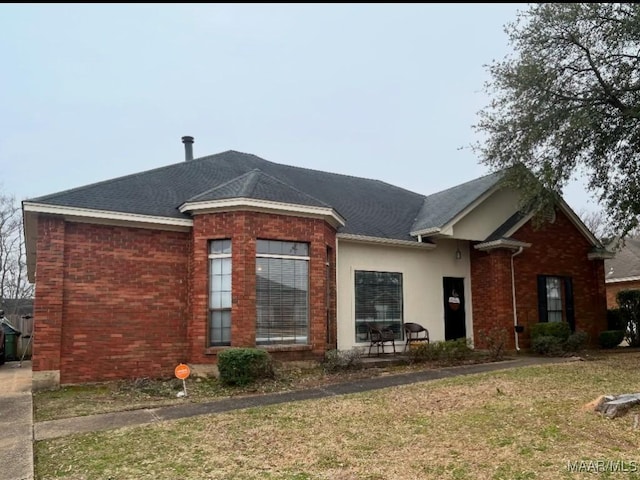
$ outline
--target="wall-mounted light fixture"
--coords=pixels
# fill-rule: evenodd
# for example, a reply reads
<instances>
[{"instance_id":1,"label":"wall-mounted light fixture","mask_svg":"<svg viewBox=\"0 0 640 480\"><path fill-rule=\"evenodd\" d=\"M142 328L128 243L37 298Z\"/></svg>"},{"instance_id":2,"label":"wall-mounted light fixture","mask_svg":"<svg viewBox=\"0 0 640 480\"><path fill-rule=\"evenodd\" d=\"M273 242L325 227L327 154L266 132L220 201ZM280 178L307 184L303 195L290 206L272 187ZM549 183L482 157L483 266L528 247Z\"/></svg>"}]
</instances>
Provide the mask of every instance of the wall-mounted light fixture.
<instances>
[{"instance_id":1,"label":"wall-mounted light fixture","mask_svg":"<svg viewBox=\"0 0 640 480\"><path fill-rule=\"evenodd\" d=\"M456 243L456 248L455 257L458 261L459 260L462 258L462 253L459 247L458 240Z\"/></svg>"}]
</instances>

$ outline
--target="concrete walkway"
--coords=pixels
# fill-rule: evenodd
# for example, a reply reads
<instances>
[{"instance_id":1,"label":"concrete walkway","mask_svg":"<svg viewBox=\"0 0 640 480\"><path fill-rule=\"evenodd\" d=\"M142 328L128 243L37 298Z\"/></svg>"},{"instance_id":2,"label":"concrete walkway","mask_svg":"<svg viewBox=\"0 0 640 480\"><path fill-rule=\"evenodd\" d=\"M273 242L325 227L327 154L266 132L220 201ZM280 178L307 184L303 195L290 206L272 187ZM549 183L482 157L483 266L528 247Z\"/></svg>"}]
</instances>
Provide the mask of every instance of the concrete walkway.
<instances>
[{"instance_id":1,"label":"concrete walkway","mask_svg":"<svg viewBox=\"0 0 640 480\"><path fill-rule=\"evenodd\" d=\"M32 381L31 361L25 361L20 368L20 362L8 362L0 366L0 480L32 480L34 476L33 449L33 416L31 387Z\"/></svg>"},{"instance_id":2,"label":"concrete walkway","mask_svg":"<svg viewBox=\"0 0 640 480\"><path fill-rule=\"evenodd\" d=\"M166 407L101 414L41 422L36 423L34 427L34 440L46 440L73 434L107 430L129 426L137 426L157 422L255 407L348 394L456 376L500 370L532 365L565 362L573 359L553 358L521 357L515 360L501 362L427 370L403 374L382 376L298 391L230 398L204 403L188 403Z\"/></svg>"}]
</instances>

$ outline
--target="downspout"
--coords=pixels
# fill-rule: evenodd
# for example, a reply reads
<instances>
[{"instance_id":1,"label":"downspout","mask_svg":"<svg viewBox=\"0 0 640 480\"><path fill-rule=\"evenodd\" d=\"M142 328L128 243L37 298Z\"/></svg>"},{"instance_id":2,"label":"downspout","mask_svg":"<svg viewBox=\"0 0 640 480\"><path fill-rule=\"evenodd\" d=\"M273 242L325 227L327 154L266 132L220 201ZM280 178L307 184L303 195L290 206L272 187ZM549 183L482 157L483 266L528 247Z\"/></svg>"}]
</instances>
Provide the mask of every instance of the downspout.
<instances>
[{"instance_id":1,"label":"downspout","mask_svg":"<svg viewBox=\"0 0 640 480\"><path fill-rule=\"evenodd\" d=\"M516 327L518 323L517 317L516 302L515 276L514 273L514 257L522 253L523 247L521 246L515 253L511 255L511 273L512 289L513 311L514 334L515 338L515 346L516 352L520 351L519 345L518 332L516 331Z\"/></svg>"}]
</instances>

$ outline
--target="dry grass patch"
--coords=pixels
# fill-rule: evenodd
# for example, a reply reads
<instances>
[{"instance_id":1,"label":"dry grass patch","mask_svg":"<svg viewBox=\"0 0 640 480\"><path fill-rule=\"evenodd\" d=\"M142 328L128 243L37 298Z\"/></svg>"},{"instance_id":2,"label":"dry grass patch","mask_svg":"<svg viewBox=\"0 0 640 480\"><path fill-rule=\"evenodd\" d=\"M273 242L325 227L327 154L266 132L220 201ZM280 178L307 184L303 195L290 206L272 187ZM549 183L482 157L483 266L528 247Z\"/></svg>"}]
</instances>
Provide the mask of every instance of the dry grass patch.
<instances>
[{"instance_id":1,"label":"dry grass patch","mask_svg":"<svg viewBox=\"0 0 640 480\"><path fill-rule=\"evenodd\" d=\"M611 421L581 408L600 393L621 393L639 389L640 381L640 353L631 353L591 362L577 362L515 369L404 386L360 394L251 409L172 422L40 442L36 444L37 479L242 479L452 479L559 479L594 478L593 473L569 473L566 462L603 460L635 462L640 469L640 430L633 428L633 414ZM597 477L640 479L639 472L601 473Z\"/></svg>"}]
</instances>

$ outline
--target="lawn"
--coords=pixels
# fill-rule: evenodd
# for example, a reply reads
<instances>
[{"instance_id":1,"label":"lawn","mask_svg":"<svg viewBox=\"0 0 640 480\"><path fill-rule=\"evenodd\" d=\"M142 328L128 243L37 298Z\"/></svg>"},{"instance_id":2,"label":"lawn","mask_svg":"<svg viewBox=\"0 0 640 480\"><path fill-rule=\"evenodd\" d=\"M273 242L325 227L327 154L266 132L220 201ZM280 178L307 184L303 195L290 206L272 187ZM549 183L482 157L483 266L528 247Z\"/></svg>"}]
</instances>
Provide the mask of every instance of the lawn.
<instances>
[{"instance_id":1,"label":"lawn","mask_svg":"<svg viewBox=\"0 0 640 480\"><path fill-rule=\"evenodd\" d=\"M514 369L435 381L358 394L246 410L40 442L36 443L36 479L226 479L474 479L539 479L614 478L640 479L640 430L633 427L639 408L616 420L604 419L584 406L600 394L640 392L640 351L605 356L595 360ZM569 471L568 464L583 471Z\"/></svg>"}]
</instances>

